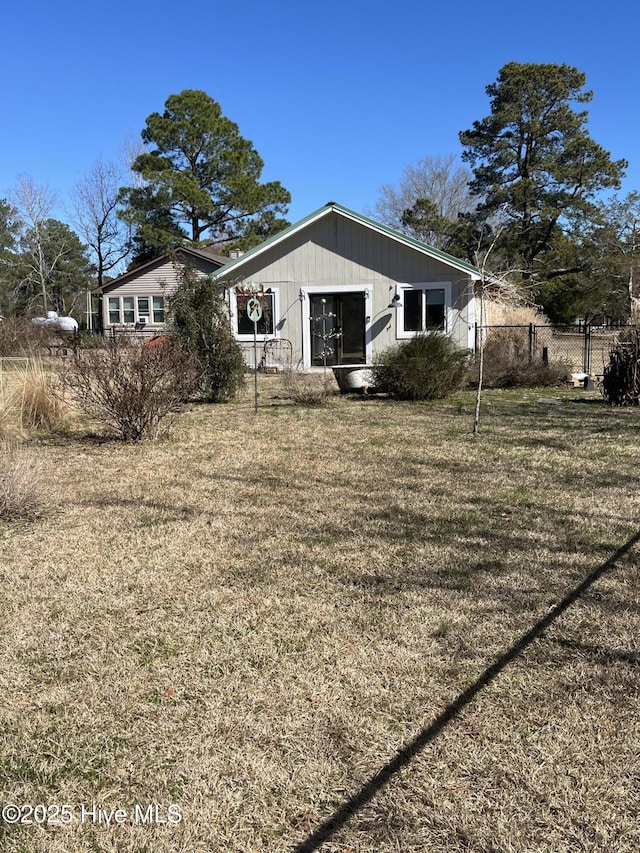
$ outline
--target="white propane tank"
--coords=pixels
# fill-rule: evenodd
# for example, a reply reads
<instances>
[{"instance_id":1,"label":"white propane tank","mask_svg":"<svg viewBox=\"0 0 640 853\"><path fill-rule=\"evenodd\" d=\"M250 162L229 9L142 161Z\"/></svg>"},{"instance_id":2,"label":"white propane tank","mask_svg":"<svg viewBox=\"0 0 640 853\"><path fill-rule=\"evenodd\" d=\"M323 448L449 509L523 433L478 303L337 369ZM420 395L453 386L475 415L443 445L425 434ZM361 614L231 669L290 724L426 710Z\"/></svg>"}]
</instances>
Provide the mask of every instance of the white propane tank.
<instances>
[{"instance_id":1,"label":"white propane tank","mask_svg":"<svg viewBox=\"0 0 640 853\"><path fill-rule=\"evenodd\" d=\"M45 326L58 329L65 332L76 332L78 329L78 323L73 317L61 317L54 311L48 311L46 317L34 317L31 322L35 325Z\"/></svg>"}]
</instances>

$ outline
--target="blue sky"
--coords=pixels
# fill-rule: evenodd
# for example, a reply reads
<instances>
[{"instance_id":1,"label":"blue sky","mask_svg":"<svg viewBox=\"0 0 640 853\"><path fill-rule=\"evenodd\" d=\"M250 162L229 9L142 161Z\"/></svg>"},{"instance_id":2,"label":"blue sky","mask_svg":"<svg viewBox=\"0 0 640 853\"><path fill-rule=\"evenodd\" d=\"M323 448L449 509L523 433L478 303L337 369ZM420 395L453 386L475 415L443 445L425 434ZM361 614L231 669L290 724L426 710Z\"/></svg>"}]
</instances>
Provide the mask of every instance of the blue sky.
<instances>
[{"instance_id":1,"label":"blue sky","mask_svg":"<svg viewBox=\"0 0 640 853\"><path fill-rule=\"evenodd\" d=\"M584 71L595 98L589 106L589 133L617 159L625 157L630 163L622 193L640 188L640 118L638 61L640 10L636 0L611 0L605 5L563 0L525 4L504 0L484 4L467 0L397 0L393 3L358 0L328 0L297 4L280 0L246 0L241 4L204 3L185 7L162 0L114 0L109 4L40 1L10 4L3 13L0 104L0 197L4 196L22 173L58 192L61 220L69 189L83 177L97 158L116 159L126 139L138 139L148 114L162 110L167 96L188 88L206 90L253 143L265 162L263 180L279 180L293 195L288 219L296 221L331 199L363 213L376 202L381 184L399 182L404 167L428 155L460 154L458 133L490 112L485 89L507 61L568 63Z\"/></svg>"}]
</instances>

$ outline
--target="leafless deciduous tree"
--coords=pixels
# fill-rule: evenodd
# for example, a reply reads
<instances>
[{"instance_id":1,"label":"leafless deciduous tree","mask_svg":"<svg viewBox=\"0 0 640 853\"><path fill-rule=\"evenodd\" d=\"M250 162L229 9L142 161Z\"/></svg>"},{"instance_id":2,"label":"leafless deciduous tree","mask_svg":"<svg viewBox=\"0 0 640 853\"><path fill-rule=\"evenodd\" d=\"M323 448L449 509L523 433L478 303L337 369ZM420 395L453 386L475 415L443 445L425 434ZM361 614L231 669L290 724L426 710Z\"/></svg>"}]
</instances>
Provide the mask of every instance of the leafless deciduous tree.
<instances>
[{"instance_id":1,"label":"leafless deciduous tree","mask_svg":"<svg viewBox=\"0 0 640 853\"><path fill-rule=\"evenodd\" d=\"M133 170L133 164L139 156L148 150L148 146L137 136L129 134L125 139L120 150L118 160L122 172L126 177L126 183L130 186L138 188L145 186L147 181L138 173Z\"/></svg>"},{"instance_id":2,"label":"leafless deciduous tree","mask_svg":"<svg viewBox=\"0 0 640 853\"><path fill-rule=\"evenodd\" d=\"M486 336L485 331L485 301L489 291L494 300L503 300L511 304L524 303L528 301L525 288L514 283L512 271L504 271L500 273L490 272L489 264L490 258L505 227L506 217L506 212L503 208L494 219L494 228L490 244L486 248L482 247L483 238L479 238L479 247L475 255L475 264L478 269L478 275L474 282L474 296L479 309L479 316L477 348L478 378L472 435L478 436L479 432L480 413L484 374L484 360Z\"/></svg>"},{"instance_id":3,"label":"leafless deciduous tree","mask_svg":"<svg viewBox=\"0 0 640 853\"><path fill-rule=\"evenodd\" d=\"M48 308L48 285L52 271L64 256L65 246L61 244L53 255L45 251L47 223L51 218L57 201L56 194L47 186L37 185L31 176L24 175L19 178L16 186L9 195L9 200L16 210L23 226L31 235L29 251L23 255L23 261L27 261L34 278L38 283L45 315Z\"/></svg>"},{"instance_id":4,"label":"leafless deciduous tree","mask_svg":"<svg viewBox=\"0 0 640 853\"><path fill-rule=\"evenodd\" d=\"M467 187L471 177L471 172L459 164L454 154L444 156L427 156L416 163L405 168L398 186L384 183L379 192L379 198L372 208L368 210L368 214L382 223L415 237L420 240L424 235L414 233L412 228L403 223L404 213L413 208L419 199L426 199L434 205L439 215L452 221L456 220L459 213L469 212L475 205Z\"/></svg>"},{"instance_id":5,"label":"leafless deciduous tree","mask_svg":"<svg viewBox=\"0 0 640 853\"><path fill-rule=\"evenodd\" d=\"M22 175L9 195L10 203L17 213L16 222L15 250L5 254L7 279L11 289L12 312L31 312L38 302L45 313L52 309L61 314L70 314L90 286L93 268L86 254L86 249L75 232L65 223L52 217L57 201L56 194L45 185L37 185L31 177Z\"/></svg>"},{"instance_id":6,"label":"leafless deciduous tree","mask_svg":"<svg viewBox=\"0 0 640 853\"><path fill-rule=\"evenodd\" d=\"M96 266L98 286L103 286L105 274L117 269L130 252L131 230L118 216L118 191L123 178L123 171L118 165L98 159L84 178L77 183L71 193L73 223L81 239L90 248Z\"/></svg>"}]
</instances>

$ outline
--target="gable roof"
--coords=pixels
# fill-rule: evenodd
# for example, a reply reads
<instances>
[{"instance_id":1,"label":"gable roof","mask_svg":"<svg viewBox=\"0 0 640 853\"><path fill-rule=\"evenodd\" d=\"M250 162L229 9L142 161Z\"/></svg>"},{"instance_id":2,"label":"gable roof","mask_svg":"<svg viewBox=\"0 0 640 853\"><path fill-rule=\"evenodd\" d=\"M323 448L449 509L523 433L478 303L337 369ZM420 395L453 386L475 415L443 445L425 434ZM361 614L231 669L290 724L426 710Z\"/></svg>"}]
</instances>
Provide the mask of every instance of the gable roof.
<instances>
[{"instance_id":1,"label":"gable roof","mask_svg":"<svg viewBox=\"0 0 640 853\"><path fill-rule=\"evenodd\" d=\"M210 262L214 267L219 268L227 263L228 258L218 254L208 248L196 249L188 247L179 246L172 252L168 252L131 270L124 273L100 287L95 288L92 293L98 295L102 294L135 278L149 270L155 265L164 263L171 258L173 254L182 254Z\"/></svg>"},{"instance_id":2,"label":"gable roof","mask_svg":"<svg viewBox=\"0 0 640 853\"><path fill-rule=\"evenodd\" d=\"M442 262L474 278L481 278L481 270L467 262L353 211L331 200L324 206L251 249L238 258L230 261L213 274L212 279L224 280L232 273L236 273L245 264L312 224L331 214L336 214L386 236L431 258Z\"/></svg>"}]
</instances>

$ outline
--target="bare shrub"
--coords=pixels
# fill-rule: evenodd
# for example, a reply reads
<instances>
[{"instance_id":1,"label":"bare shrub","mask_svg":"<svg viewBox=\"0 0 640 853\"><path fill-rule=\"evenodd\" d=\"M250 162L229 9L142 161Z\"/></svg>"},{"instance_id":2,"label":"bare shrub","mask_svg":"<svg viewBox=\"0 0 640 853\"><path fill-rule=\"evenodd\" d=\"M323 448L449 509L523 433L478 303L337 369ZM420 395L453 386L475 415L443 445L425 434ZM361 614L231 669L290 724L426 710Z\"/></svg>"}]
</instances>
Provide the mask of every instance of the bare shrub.
<instances>
[{"instance_id":1,"label":"bare shrub","mask_svg":"<svg viewBox=\"0 0 640 853\"><path fill-rule=\"evenodd\" d=\"M28 318L21 317L19 318L6 318L0 322L0 356L9 357L32 357L42 355L49 345L59 340L59 334L46 326L33 324Z\"/></svg>"},{"instance_id":2,"label":"bare shrub","mask_svg":"<svg viewBox=\"0 0 640 853\"><path fill-rule=\"evenodd\" d=\"M3 443L0 447L0 518L8 520L31 519L38 516L43 510L45 499L43 475L32 452L18 445Z\"/></svg>"},{"instance_id":3,"label":"bare shrub","mask_svg":"<svg viewBox=\"0 0 640 853\"><path fill-rule=\"evenodd\" d=\"M570 368L567 362L560 360L544 361L540 358L530 358L528 335L527 330L516 329L494 329L490 331L484 346L484 370L483 385L489 388L553 386L562 383Z\"/></svg>"},{"instance_id":4,"label":"bare shrub","mask_svg":"<svg viewBox=\"0 0 640 853\"><path fill-rule=\"evenodd\" d=\"M640 406L640 331L636 329L631 332L625 340L620 340L610 351L609 364L605 366L603 380L603 397L613 405L628 406Z\"/></svg>"},{"instance_id":5,"label":"bare shrub","mask_svg":"<svg viewBox=\"0 0 640 853\"><path fill-rule=\"evenodd\" d=\"M184 403L197 389L202 378L197 359L174 339L168 338L159 346L140 346L117 337L109 341L104 349L78 350L69 363L64 378L65 385L73 394L79 408L91 417L106 425L126 441L158 438L162 428L170 426L173 416L182 409Z\"/></svg>"},{"instance_id":6,"label":"bare shrub","mask_svg":"<svg viewBox=\"0 0 640 853\"><path fill-rule=\"evenodd\" d=\"M293 368L287 368L280 373L286 397L298 405L312 405L316 406L325 404L335 393L335 384L332 380L320 373L309 373Z\"/></svg>"}]
</instances>

